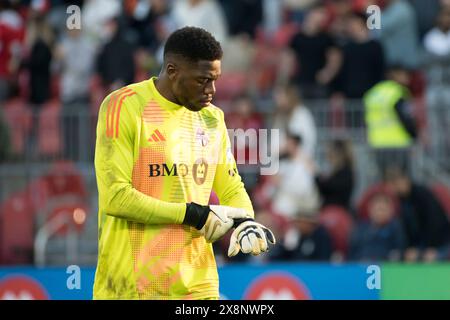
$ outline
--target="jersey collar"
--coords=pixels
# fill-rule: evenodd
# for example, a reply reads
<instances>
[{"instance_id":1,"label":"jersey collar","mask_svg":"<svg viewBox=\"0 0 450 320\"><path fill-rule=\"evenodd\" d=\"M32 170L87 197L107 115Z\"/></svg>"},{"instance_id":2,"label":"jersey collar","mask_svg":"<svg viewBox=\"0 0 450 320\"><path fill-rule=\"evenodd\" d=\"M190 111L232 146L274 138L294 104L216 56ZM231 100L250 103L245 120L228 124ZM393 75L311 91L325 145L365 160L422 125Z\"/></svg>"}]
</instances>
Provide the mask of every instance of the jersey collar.
<instances>
[{"instance_id":1,"label":"jersey collar","mask_svg":"<svg viewBox=\"0 0 450 320\"><path fill-rule=\"evenodd\" d=\"M183 107L183 106L170 101L161 95L157 89L155 85L154 80L158 78L155 76L156 77L151 77L149 81L150 83L150 89L152 93L152 96L155 98L162 108L173 110L177 110Z\"/></svg>"}]
</instances>

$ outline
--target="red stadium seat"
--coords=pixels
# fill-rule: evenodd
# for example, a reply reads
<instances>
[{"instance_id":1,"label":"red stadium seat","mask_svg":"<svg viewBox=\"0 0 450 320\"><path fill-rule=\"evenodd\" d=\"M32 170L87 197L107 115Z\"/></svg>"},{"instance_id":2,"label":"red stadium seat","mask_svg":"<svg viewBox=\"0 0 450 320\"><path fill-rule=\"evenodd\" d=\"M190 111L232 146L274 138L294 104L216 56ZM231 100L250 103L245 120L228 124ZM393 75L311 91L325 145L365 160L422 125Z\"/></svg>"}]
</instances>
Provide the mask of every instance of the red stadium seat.
<instances>
[{"instance_id":1,"label":"red stadium seat","mask_svg":"<svg viewBox=\"0 0 450 320\"><path fill-rule=\"evenodd\" d=\"M217 92L215 96L215 100L231 100L244 93L246 90L248 82L247 79L247 75L244 73L225 73L217 80L216 84L216 88Z\"/></svg>"},{"instance_id":2,"label":"red stadium seat","mask_svg":"<svg viewBox=\"0 0 450 320\"><path fill-rule=\"evenodd\" d=\"M270 91L275 83L278 71L282 49L273 46L265 43L261 43L256 45L256 53L252 63L253 67L252 74L252 85L261 93L266 93Z\"/></svg>"},{"instance_id":3,"label":"red stadium seat","mask_svg":"<svg viewBox=\"0 0 450 320\"><path fill-rule=\"evenodd\" d=\"M28 184L25 189L25 192L29 195L31 203L36 212L44 207L49 198L49 194L47 180L43 177L39 177Z\"/></svg>"},{"instance_id":4,"label":"red stadium seat","mask_svg":"<svg viewBox=\"0 0 450 320\"><path fill-rule=\"evenodd\" d=\"M371 200L373 196L380 193L384 194L392 198L396 214L398 213L399 205L398 198L389 191L387 187L381 183L373 185L366 190L361 197L357 205L357 218L363 220L367 220L369 215L368 211L368 207Z\"/></svg>"},{"instance_id":5,"label":"red stadium seat","mask_svg":"<svg viewBox=\"0 0 450 320\"><path fill-rule=\"evenodd\" d=\"M69 161L59 161L54 163L45 177L46 182L48 186L49 197L55 197L67 195L72 195L77 197L82 198L86 197L87 193L82 176L73 163Z\"/></svg>"},{"instance_id":6,"label":"red stadium seat","mask_svg":"<svg viewBox=\"0 0 450 320\"><path fill-rule=\"evenodd\" d=\"M79 233L82 231L85 224L87 213L87 207L86 203L76 201L72 203L63 203L68 200L60 200L61 204L52 206L50 202L46 213L46 220L47 222L53 219L61 217L61 218L65 218L67 222L60 227L56 232L56 236L64 236L68 233L70 225L71 230ZM58 201L52 203L56 204Z\"/></svg>"},{"instance_id":7,"label":"red stadium seat","mask_svg":"<svg viewBox=\"0 0 450 320\"><path fill-rule=\"evenodd\" d=\"M21 192L10 195L0 206L0 229L0 260L6 264L27 264L32 263L32 255L34 236L34 210L28 193L24 192Z\"/></svg>"},{"instance_id":8,"label":"red stadium seat","mask_svg":"<svg viewBox=\"0 0 450 320\"><path fill-rule=\"evenodd\" d=\"M61 108L59 100L52 100L44 105L39 115L38 149L41 156L54 156L59 155L62 149L61 133L60 126L60 110Z\"/></svg>"},{"instance_id":9,"label":"red stadium seat","mask_svg":"<svg viewBox=\"0 0 450 320\"><path fill-rule=\"evenodd\" d=\"M353 222L350 213L345 209L343 207L331 205L332 206L327 206L322 209L319 216L321 224L327 229L332 239L334 247L334 250L344 255L344 257L347 253L350 234L353 226Z\"/></svg>"},{"instance_id":10,"label":"red stadium seat","mask_svg":"<svg viewBox=\"0 0 450 320\"><path fill-rule=\"evenodd\" d=\"M27 106L25 100L19 98L15 98L8 101L4 104L3 109L4 118L8 126L10 135L10 139L12 144L12 150L15 155L23 155L25 151L27 138L31 129L32 120L32 114L31 110Z\"/></svg>"}]
</instances>

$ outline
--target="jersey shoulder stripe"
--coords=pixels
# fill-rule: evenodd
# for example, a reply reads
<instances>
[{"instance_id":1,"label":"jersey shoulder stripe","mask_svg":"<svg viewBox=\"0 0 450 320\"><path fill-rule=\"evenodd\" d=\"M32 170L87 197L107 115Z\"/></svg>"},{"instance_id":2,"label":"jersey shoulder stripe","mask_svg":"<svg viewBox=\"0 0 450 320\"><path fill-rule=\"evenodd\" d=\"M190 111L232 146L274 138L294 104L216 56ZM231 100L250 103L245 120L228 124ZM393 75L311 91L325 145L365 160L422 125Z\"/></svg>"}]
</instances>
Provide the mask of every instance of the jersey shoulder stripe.
<instances>
[{"instance_id":1,"label":"jersey shoulder stripe","mask_svg":"<svg viewBox=\"0 0 450 320\"><path fill-rule=\"evenodd\" d=\"M133 90L132 92L127 93L121 97L117 108L118 108L116 117L115 128L115 138L118 138L119 136L119 121L122 104L125 99L126 98L132 96L136 94Z\"/></svg>"},{"instance_id":2,"label":"jersey shoulder stripe","mask_svg":"<svg viewBox=\"0 0 450 320\"><path fill-rule=\"evenodd\" d=\"M118 100L123 94L128 92L128 88L124 87L112 93L110 97L107 105L106 120L106 133L107 137L112 138L113 136L113 123L115 108Z\"/></svg>"},{"instance_id":3,"label":"jersey shoulder stripe","mask_svg":"<svg viewBox=\"0 0 450 320\"><path fill-rule=\"evenodd\" d=\"M125 99L136 94L136 92L127 87L118 90L111 95L107 106L106 119L106 133L107 137L112 138L118 138L119 134L119 121L122 105Z\"/></svg>"}]
</instances>

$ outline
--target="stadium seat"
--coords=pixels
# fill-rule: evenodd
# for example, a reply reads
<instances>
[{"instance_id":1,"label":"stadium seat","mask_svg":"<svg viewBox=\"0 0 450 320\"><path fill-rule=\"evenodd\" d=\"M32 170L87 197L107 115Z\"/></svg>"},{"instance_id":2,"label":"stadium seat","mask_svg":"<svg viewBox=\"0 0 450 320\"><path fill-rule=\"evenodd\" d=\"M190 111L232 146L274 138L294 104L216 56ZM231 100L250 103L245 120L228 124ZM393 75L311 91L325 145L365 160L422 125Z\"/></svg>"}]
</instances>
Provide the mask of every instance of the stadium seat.
<instances>
[{"instance_id":1,"label":"stadium seat","mask_svg":"<svg viewBox=\"0 0 450 320\"><path fill-rule=\"evenodd\" d=\"M31 129L32 121L32 113L30 109L26 106L26 101L20 98L9 99L4 105L3 108L4 119L8 126L12 145L12 150L13 154L18 155L24 155L26 148L26 144L27 138Z\"/></svg>"},{"instance_id":2,"label":"stadium seat","mask_svg":"<svg viewBox=\"0 0 450 320\"><path fill-rule=\"evenodd\" d=\"M398 213L399 203L397 197L390 192L384 184L380 183L371 186L365 191L358 202L356 207L357 211L357 218L360 220L368 220L368 209L369 203L374 195L381 193L385 194L391 197L393 201L396 213Z\"/></svg>"},{"instance_id":3,"label":"stadium seat","mask_svg":"<svg viewBox=\"0 0 450 320\"><path fill-rule=\"evenodd\" d=\"M242 73L234 72L236 73L228 73L224 74L217 80L216 85L216 94L214 98L217 100L231 100L242 94L246 91L247 85L247 78L246 74Z\"/></svg>"},{"instance_id":4,"label":"stadium seat","mask_svg":"<svg viewBox=\"0 0 450 320\"><path fill-rule=\"evenodd\" d=\"M86 197L87 194L82 176L73 163L69 161L59 161L54 163L53 163L51 167L45 177L48 187L49 197L54 197L66 195L70 194L82 198Z\"/></svg>"},{"instance_id":5,"label":"stadium seat","mask_svg":"<svg viewBox=\"0 0 450 320\"><path fill-rule=\"evenodd\" d=\"M49 202L48 212L46 212L46 223L58 217L65 217L67 222L67 223L61 226L56 232L56 236L63 236L67 235L70 225L70 230L75 231L79 233L82 231L85 224L87 212L87 208L86 204L82 202L63 203L68 200L60 200L61 204L57 204L58 201L54 202Z\"/></svg>"},{"instance_id":6,"label":"stadium seat","mask_svg":"<svg viewBox=\"0 0 450 320\"><path fill-rule=\"evenodd\" d=\"M36 212L42 209L45 205L49 198L49 194L48 185L45 177L40 177L30 182L26 187L25 191L30 197L31 204Z\"/></svg>"},{"instance_id":7,"label":"stadium seat","mask_svg":"<svg viewBox=\"0 0 450 320\"><path fill-rule=\"evenodd\" d=\"M27 264L32 263L32 259L34 224L34 211L28 192L19 192L11 195L0 205L0 229L0 260L6 264Z\"/></svg>"},{"instance_id":8,"label":"stadium seat","mask_svg":"<svg viewBox=\"0 0 450 320\"><path fill-rule=\"evenodd\" d=\"M264 43L270 46L274 46L278 48L282 48L288 46L291 39L300 29L300 27L297 23L293 22L289 22L281 25L275 32L268 34L264 28L260 27L256 28L256 43L260 44Z\"/></svg>"},{"instance_id":9,"label":"stadium seat","mask_svg":"<svg viewBox=\"0 0 450 320\"><path fill-rule=\"evenodd\" d=\"M43 106L39 116L38 148L40 156L56 156L60 154L62 150L62 146L60 124L60 112L61 106L59 100L51 100Z\"/></svg>"},{"instance_id":10,"label":"stadium seat","mask_svg":"<svg viewBox=\"0 0 450 320\"><path fill-rule=\"evenodd\" d=\"M278 71L280 59L281 49L277 48L265 43L256 44L256 53L253 60L253 66L254 66L252 74L253 83L252 86L256 88L260 94L264 94L270 92L276 79Z\"/></svg>"},{"instance_id":11,"label":"stadium seat","mask_svg":"<svg viewBox=\"0 0 450 320\"><path fill-rule=\"evenodd\" d=\"M340 253L345 257L347 253L348 249L348 244L351 231L352 231L353 223L350 213L344 208L339 206L330 205L325 207L321 210L319 218L321 223L328 231L331 237L334 246L334 250Z\"/></svg>"},{"instance_id":12,"label":"stadium seat","mask_svg":"<svg viewBox=\"0 0 450 320\"><path fill-rule=\"evenodd\" d=\"M267 194L267 188L272 188L271 183L270 176L262 175L259 178L259 182L253 190L251 197L253 202L253 205L257 208L262 208L266 209L271 207L272 198Z\"/></svg>"}]
</instances>

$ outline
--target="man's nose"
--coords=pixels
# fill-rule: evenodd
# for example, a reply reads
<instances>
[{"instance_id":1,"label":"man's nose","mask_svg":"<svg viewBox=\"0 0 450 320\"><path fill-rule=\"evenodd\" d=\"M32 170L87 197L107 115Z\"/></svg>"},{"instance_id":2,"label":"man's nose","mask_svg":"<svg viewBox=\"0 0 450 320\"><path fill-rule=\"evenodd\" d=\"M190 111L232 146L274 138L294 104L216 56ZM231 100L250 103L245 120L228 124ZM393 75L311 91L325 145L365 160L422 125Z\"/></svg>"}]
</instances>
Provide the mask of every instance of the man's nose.
<instances>
[{"instance_id":1,"label":"man's nose","mask_svg":"<svg viewBox=\"0 0 450 320\"><path fill-rule=\"evenodd\" d=\"M214 95L216 91L215 85L215 81L208 81L208 82L205 88L205 94L212 95Z\"/></svg>"}]
</instances>

